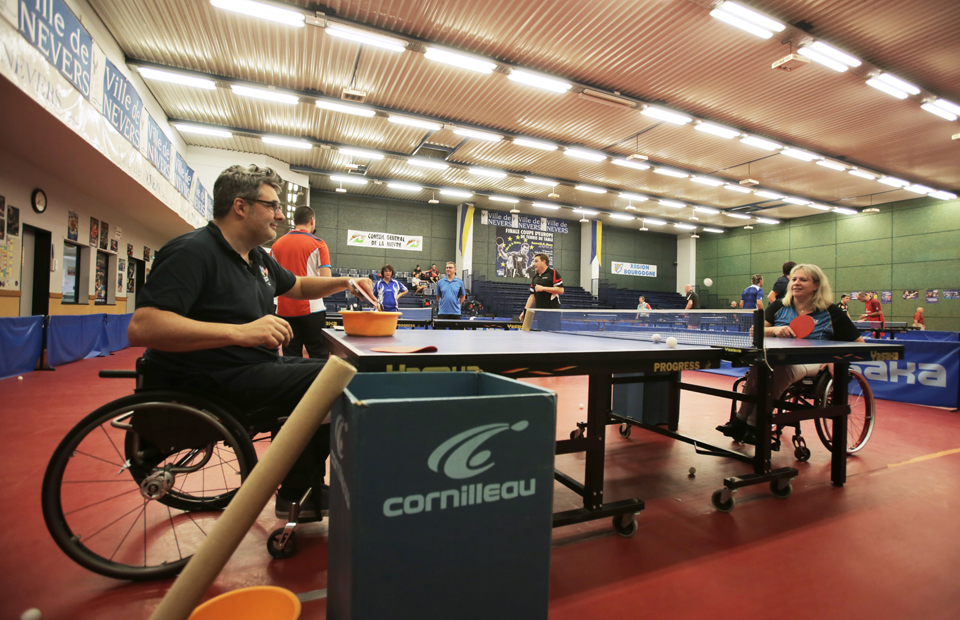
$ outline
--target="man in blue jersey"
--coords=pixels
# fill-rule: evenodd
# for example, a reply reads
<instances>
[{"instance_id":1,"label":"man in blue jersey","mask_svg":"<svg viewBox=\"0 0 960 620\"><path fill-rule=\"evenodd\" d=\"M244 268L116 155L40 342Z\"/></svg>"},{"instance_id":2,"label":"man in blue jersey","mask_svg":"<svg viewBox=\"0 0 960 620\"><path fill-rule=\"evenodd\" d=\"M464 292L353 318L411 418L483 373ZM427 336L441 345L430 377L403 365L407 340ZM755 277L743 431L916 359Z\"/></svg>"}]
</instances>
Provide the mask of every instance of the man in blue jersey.
<instances>
[{"instance_id":1,"label":"man in blue jersey","mask_svg":"<svg viewBox=\"0 0 960 620\"><path fill-rule=\"evenodd\" d=\"M393 279L394 270L390 264L382 266L381 273L381 279L374 287L373 292L381 311L394 312L398 311L398 299L409 291L401 282Z\"/></svg>"},{"instance_id":2,"label":"man in blue jersey","mask_svg":"<svg viewBox=\"0 0 960 620\"><path fill-rule=\"evenodd\" d=\"M763 309L763 304L762 302L764 295L762 288L763 284L763 278L761 274L756 274L751 277L751 285L744 290L741 297L740 309Z\"/></svg>"},{"instance_id":3,"label":"man in blue jersey","mask_svg":"<svg viewBox=\"0 0 960 620\"><path fill-rule=\"evenodd\" d=\"M456 265L452 262L447 262L445 268L446 278L440 279L437 284L438 318L443 319L461 319L461 307L466 295L464 283L460 278L456 277Z\"/></svg>"}]
</instances>

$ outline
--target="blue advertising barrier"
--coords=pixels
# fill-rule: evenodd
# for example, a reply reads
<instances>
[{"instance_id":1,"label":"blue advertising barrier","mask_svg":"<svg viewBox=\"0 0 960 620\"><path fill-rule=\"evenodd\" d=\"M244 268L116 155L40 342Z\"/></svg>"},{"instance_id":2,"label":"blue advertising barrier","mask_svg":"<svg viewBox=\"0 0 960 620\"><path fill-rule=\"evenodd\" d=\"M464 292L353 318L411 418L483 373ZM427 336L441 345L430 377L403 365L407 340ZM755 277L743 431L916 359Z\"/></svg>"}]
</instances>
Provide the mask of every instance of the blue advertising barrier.
<instances>
[{"instance_id":1,"label":"blue advertising barrier","mask_svg":"<svg viewBox=\"0 0 960 620\"><path fill-rule=\"evenodd\" d=\"M30 372L36 367L41 355L43 343L43 324L44 316L37 316L0 318L0 368L0 379L6 378Z\"/></svg>"},{"instance_id":2,"label":"blue advertising barrier","mask_svg":"<svg viewBox=\"0 0 960 620\"><path fill-rule=\"evenodd\" d=\"M956 408L960 405L960 342L940 342L909 340L901 341L898 337L897 342L905 347L904 359L896 361L854 362L851 366L863 375L869 382L876 398L932 406Z\"/></svg>"},{"instance_id":3,"label":"blue advertising barrier","mask_svg":"<svg viewBox=\"0 0 960 620\"><path fill-rule=\"evenodd\" d=\"M53 367L82 359L106 355L129 346L126 333L132 314L120 315L94 314L87 315L51 316L47 327L47 362Z\"/></svg>"},{"instance_id":4,"label":"blue advertising barrier","mask_svg":"<svg viewBox=\"0 0 960 620\"><path fill-rule=\"evenodd\" d=\"M943 342L960 342L960 333L944 331L914 331L898 334L896 340L928 341Z\"/></svg>"}]
</instances>

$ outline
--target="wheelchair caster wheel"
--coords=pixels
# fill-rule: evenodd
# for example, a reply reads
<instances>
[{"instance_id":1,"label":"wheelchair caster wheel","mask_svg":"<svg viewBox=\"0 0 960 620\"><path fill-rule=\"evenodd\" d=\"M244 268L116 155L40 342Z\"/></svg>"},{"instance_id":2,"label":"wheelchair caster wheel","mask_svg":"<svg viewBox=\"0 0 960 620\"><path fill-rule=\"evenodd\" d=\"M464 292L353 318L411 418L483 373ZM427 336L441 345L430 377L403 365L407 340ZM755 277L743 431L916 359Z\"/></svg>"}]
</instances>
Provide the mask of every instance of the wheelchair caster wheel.
<instances>
[{"instance_id":1,"label":"wheelchair caster wheel","mask_svg":"<svg viewBox=\"0 0 960 620\"><path fill-rule=\"evenodd\" d=\"M291 532L284 546L280 547L280 541L284 533L284 528L279 528L271 533L267 541L267 549L269 554L276 559L285 559L294 555L296 551L296 532Z\"/></svg>"},{"instance_id":2,"label":"wheelchair caster wheel","mask_svg":"<svg viewBox=\"0 0 960 620\"><path fill-rule=\"evenodd\" d=\"M810 449L805 447L798 447L795 451L795 458L800 461L804 462L809 460L811 453Z\"/></svg>"},{"instance_id":3,"label":"wheelchair caster wheel","mask_svg":"<svg viewBox=\"0 0 960 620\"><path fill-rule=\"evenodd\" d=\"M570 432L570 439L573 440L583 437L583 430L579 428L577 428Z\"/></svg>"},{"instance_id":4,"label":"wheelchair caster wheel","mask_svg":"<svg viewBox=\"0 0 960 620\"><path fill-rule=\"evenodd\" d=\"M631 513L620 515L613 517L613 527L620 536L630 538L638 531L638 523L635 515Z\"/></svg>"},{"instance_id":5,"label":"wheelchair caster wheel","mask_svg":"<svg viewBox=\"0 0 960 620\"><path fill-rule=\"evenodd\" d=\"M729 513L733 509L735 502L733 497L727 489L721 489L714 492L711 499L713 505L719 512ZM723 497L726 492L729 496L727 500L723 502Z\"/></svg>"},{"instance_id":6,"label":"wheelchair caster wheel","mask_svg":"<svg viewBox=\"0 0 960 620\"><path fill-rule=\"evenodd\" d=\"M622 437L626 438L630 438L632 428L630 424L626 423L622 423L619 428L619 433Z\"/></svg>"},{"instance_id":7,"label":"wheelchair caster wheel","mask_svg":"<svg viewBox=\"0 0 960 620\"><path fill-rule=\"evenodd\" d=\"M776 480L770 482L770 487L771 491L776 497L781 498L785 498L789 497L792 493L792 486L787 480L785 486L780 487L780 482Z\"/></svg>"}]
</instances>

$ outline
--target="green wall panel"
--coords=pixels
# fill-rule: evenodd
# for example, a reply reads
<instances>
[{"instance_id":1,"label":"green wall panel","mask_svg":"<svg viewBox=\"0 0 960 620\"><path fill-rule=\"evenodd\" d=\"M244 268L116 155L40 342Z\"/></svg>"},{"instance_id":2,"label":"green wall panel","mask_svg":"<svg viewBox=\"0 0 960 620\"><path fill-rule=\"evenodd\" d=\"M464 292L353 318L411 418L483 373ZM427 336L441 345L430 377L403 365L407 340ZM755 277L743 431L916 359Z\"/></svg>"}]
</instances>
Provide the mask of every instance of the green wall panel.
<instances>
[{"instance_id":1,"label":"green wall panel","mask_svg":"<svg viewBox=\"0 0 960 620\"><path fill-rule=\"evenodd\" d=\"M831 221L809 225L795 225L790 228L790 246L791 250L802 248L827 245L836 243L836 239L837 229L836 222ZM801 262L795 259L796 262Z\"/></svg>"},{"instance_id":2,"label":"green wall panel","mask_svg":"<svg viewBox=\"0 0 960 620\"><path fill-rule=\"evenodd\" d=\"M758 273L764 275L765 280L769 280L772 275L771 285L782 272L782 263L792 260L788 246L785 245L780 249L774 251L757 253L752 254L749 268L746 273L750 275Z\"/></svg>"},{"instance_id":3,"label":"green wall panel","mask_svg":"<svg viewBox=\"0 0 960 620\"><path fill-rule=\"evenodd\" d=\"M790 248L790 232L788 227L783 228L776 228L753 234L751 240L750 252L755 255L759 253L771 252ZM769 228L766 224L762 226Z\"/></svg>"},{"instance_id":4,"label":"green wall panel","mask_svg":"<svg viewBox=\"0 0 960 620\"><path fill-rule=\"evenodd\" d=\"M837 260L837 246L833 245L825 246L797 248L790 249L790 260L799 264L803 263L814 264L824 269L832 269L836 266ZM781 268L776 275L777 279L782 273L782 262ZM771 286L777 280L774 278L770 283Z\"/></svg>"},{"instance_id":5,"label":"green wall panel","mask_svg":"<svg viewBox=\"0 0 960 620\"><path fill-rule=\"evenodd\" d=\"M885 238L876 240L836 244L836 267L843 267L890 264L891 254L891 239Z\"/></svg>"},{"instance_id":6,"label":"green wall panel","mask_svg":"<svg viewBox=\"0 0 960 620\"><path fill-rule=\"evenodd\" d=\"M751 250L749 237L745 236L737 236L733 237L725 237L718 241L718 257L726 257L746 254L750 254Z\"/></svg>"},{"instance_id":7,"label":"green wall panel","mask_svg":"<svg viewBox=\"0 0 960 620\"><path fill-rule=\"evenodd\" d=\"M718 264L716 273L720 276L730 276L739 275L744 276L750 272L751 255L741 255L739 256L732 256L722 261Z\"/></svg>"},{"instance_id":8,"label":"green wall panel","mask_svg":"<svg viewBox=\"0 0 960 620\"><path fill-rule=\"evenodd\" d=\"M899 237L940 232L946 230L960 230L960 201L954 201L938 202L922 208L910 208L893 211L893 235ZM930 199L919 199L922 201Z\"/></svg>"},{"instance_id":9,"label":"green wall panel","mask_svg":"<svg viewBox=\"0 0 960 620\"><path fill-rule=\"evenodd\" d=\"M890 237L892 233L892 211L866 215L848 216L837 220L837 242L841 243L886 238Z\"/></svg>"},{"instance_id":10,"label":"green wall panel","mask_svg":"<svg viewBox=\"0 0 960 620\"><path fill-rule=\"evenodd\" d=\"M893 245L893 262L913 262L949 260L960 257L960 241L957 236L957 231L944 231L922 235L914 235L897 238Z\"/></svg>"},{"instance_id":11,"label":"green wall panel","mask_svg":"<svg viewBox=\"0 0 960 620\"><path fill-rule=\"evenodd\" d=\"M835 278L830 280L834 283L834 291L845 292L864 290L875 291L892 290L892 268L891 264L880 265L837 268Z\"/></svg>"}]
</instances>

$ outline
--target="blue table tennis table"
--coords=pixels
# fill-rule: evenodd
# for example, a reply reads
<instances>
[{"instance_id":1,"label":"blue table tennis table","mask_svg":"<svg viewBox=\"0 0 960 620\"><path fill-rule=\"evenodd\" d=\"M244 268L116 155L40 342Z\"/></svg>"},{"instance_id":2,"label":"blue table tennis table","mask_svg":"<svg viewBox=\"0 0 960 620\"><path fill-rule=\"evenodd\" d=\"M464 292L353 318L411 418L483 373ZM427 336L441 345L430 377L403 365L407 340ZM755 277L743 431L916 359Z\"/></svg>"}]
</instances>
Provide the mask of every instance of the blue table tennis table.
<instances>
[{"instance_id":1,"label":"blue table tennis table","mask_svg":"<svg viewBox=\"0 0 960 620\"><path fill-rule=\"evenodd\" d=\"M587 375L589 379L587 419L569 438L556 442L556 454L585 453L583 484L558 470L554 479L584 498L582 508L554 513L554 528L611 516L616 530L626 536L636 531L635 516L645 505L639 497L606 502L603 493L606 427L611 424L629 424L696 445L699 453L733 458L753 465L753 473L723 480L727 493L745 486L764 483L783 485L798 474L796 468L771 468L771 422L775 400L765 392L773 370L767 364L836 363L834 403L846 403L847 367L853 361L902 358L903 346L894 344L769 339L766 348L717 346L706 344L679 344L675 347L630 338L621 332L570 333L546 331L397 331L394 336L381 338L351 337L329 328L323 332L332 353L354 364L360 372L483 371L516 378ZM754 400L757 404L758 445L753 457L678 434L681 389L739 400ZM612 385L634 381L666 381L669 385L668 411L670 422L667 428L652 426L630 416L611 412ZM737 366L756 366L760 371L757 396L682 383L681 371L718 368L724 358ZM846 482L846 404L826 408L788 411L792 420L833 417L834 433L831 479L834 485L841 486ZM436 353L385 353L370 350L381 347L420 347L437 346ZM639 378L617 377L628 373L646 373ZM762 311L753 316L762 325ZM797 407L783 403L789 410Z\"/></svg>"}]
</instances>

